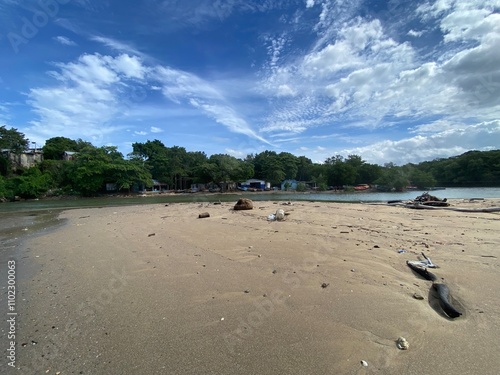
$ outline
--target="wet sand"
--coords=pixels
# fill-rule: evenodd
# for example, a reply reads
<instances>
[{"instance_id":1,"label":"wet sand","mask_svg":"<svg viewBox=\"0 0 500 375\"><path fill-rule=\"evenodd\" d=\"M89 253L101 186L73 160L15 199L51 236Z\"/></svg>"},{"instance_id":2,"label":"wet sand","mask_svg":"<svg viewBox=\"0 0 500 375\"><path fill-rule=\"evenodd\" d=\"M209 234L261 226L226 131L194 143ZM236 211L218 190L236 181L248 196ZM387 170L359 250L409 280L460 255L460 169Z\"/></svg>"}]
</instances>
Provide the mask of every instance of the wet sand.
<instances>
[{"instance_id":1,"label":"wet sand","mask_svg":"<svg viewBox=\"0 0 500 375\"><path fill-rule=\"evenodd\" d=\"M500 336L499 247L500 214L408 209L377 205L301 202L286 206L276 202L256 202L252 211L232 211L232 204L183 203L70 210L59 215L68 222L64 227L28 241L22 255L34 272L18 284L18 320L17 373L82 374L496 374L500 365L497 340ZM464 314L456 320L448 319L440 309L430 283L408 269L405 260L417 260L422 251L441 267L432 271L450 287L454 306ZM452 201L453 206L474 208L500 206L498 198L472 202ZM280 207L289 213L285 222L268 222L266 217ZM408 351L398 350L396 340L403 335L411 345ZM210 212L210 218L197 219L201 212ZM424 296L423 301L413 298L414 292ZM4 360L0 369L8 373Z\"/></svg>"}]
</instances>

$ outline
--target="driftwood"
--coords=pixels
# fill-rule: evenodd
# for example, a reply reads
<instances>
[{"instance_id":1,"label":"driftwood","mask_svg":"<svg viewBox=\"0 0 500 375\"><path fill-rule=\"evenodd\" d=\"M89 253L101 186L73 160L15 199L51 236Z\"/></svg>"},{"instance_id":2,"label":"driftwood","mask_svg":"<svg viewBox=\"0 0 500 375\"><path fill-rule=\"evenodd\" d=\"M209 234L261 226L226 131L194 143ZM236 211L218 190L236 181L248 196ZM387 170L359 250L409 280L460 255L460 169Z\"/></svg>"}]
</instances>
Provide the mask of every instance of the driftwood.
<instances>
[{"instance_id":1,"label":"driftwood","mask_svg":"<svg viewBox=\"0 0 500 375\"><path fill-rule=\"evenodd\" d=\"M448 210L462 212L483 212L487 213L500 212L500 207L480 208L471 208L449 207L444 207L430 206L419 204L405 204L407 205L403 205L408 208L421 209Z\"/></svg>"},{"instance_id":2,"label":"driftwood","mask_svg":"<svg viewBox=\"0 0 500 375\"><path fill-rule=\"evenodd\" d=\"M432 281L432 286L436 291L438 295L440 305L442 309L446 315L453 319L459 317L463 314L452 306L450 302L450 292L448 286L445 284L436 282L438 279L436 275L428 271L427 267L419 265L418 262L406 261L406 263L414 272L418 274L422 277L427 280ZM428 263L433 264L423 253L422 254Z\"/></svg>"},{"instance_id":3,"label":"driftwood","mask_svg":"<svg viewBox=\"0 0 500 375\"><path fill-rule=\"evenodd\" d=\"M460 212L480 212L491 213L500 212L500 207L480 208L471 208L449 207L445 207L429 206L416 203L390 203L385 205L393 206L397 206L414 209L423 209L444 210L448 210Z\"/></svg>"}]
</instances>

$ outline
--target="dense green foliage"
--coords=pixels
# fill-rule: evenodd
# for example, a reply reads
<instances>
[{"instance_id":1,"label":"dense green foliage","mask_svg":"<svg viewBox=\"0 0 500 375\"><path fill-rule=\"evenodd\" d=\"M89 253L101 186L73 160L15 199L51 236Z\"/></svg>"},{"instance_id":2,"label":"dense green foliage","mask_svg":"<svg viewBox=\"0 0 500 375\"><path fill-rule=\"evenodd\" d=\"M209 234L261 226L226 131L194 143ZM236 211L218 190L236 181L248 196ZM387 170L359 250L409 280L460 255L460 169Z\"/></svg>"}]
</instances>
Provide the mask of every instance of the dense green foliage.
<instances>
[{"instance_id":1,"label":"dense green foliage","mask_svg":"<svg viewBox=\"0 0 500 375\"><path fill-rule=\"evenodd\" d=\"M8 129L4 126L0 126L0 151L8 150L17 154L21 153L27 150L29 146L29 140L25 136L25 135L14 128ZM12 170L12 166L10 161L8 157L2 152L0 155L0 176L9 176ZM1 197L6 195L0 194L0 198Z\"/></svg>"},{"instance_id":2,"label":"dense green foliage","mask_svg":"<svg viewBox=\"0 0 500 375\"><path fill-rule=\"evenodd\" d=\"M25 136L25 135L14 128L8 129L4 126L0 126L0 149L8 149L16 153L22 152L28 149L29 145L29 140Z\"/></svg>"},{"instance_id":3,"label":"dense green foliage","mask_svg":"<svg viewBox=\"0 0 500 375\"><path fill-rule=\"evenodd\" d=\"M34 167L25 170L22 174L13 178L9 182L10 188L19 196L23 198L35 198L44 194L54 185L51 176L47 173L43 173L39 168Z\"/></svg>"},{"instance_id":4,"label":"dense green foliage","mask_svg":"<svg viewBox=\"0 0 500 375\"><path fill-rule=\"evenodd\" d=\"M80 151L86 147L92 146L91 143L78 139L77 141L64 137L55 137L46 141L46 142L42 149L44 157L44 160L63 160L63 156L66 151L76 152Z\"/></svg>"},{"instance_id":5,"label":"dense green foliage","mask_svg":"<svg viewBox=\"0 0 500 375\"><path fill-rule=\"evenodd\" d=\"M436 160L419 164L419 169L430 174L436 179L436 183L441 186L472 186L500 186L500 150L493 150L485 152L475 151L470 151L459 156L443 159Z\"/></svg>"},{"instance_id":6,"label":"dense green foliage","mask_svg":"<svg viewBox=\"0 0 500 375\"><path fill-rule=\"evenodd\" d=\"M64 137L56 137L48 140L43 148L45 161L31 168L17 168L14 172L5 156L0 156L0 197L12 197L33 198L49 194L79 194L88 196L106 192L106 186L115 191L137 191L152 186L154 179L174 190L186 190L194 183L214 184L224 190L226 183L254 178L268 181L274 186L280 186L283 180L301 180L296 189L300 191L305 190L307 186L315 186L319 190L364 184L377 185L380 190L403 190L410 184L422 189L436 186L500 186L500 150L488 151L471 151L456 157L400 166L389 163L383 166L366 163L358 154L345 157L338 155L326 159L324 163L314 163L305 156L298 156L285 152L266 151L249 155L243 160L224 154L216 154L209 157L203 152L189 152L180 146L167 147L159 140L133 144L133 152L126 158L114 147L97 147L80 139L75 141ZM21 153L28 147L29 141L15 129L0 127L0 146ZM65 151L76 151L74 160L62 160Z\"/></svg>"},{"instance_id":7,"label":"dense green foliage","mask_svg":"<svg viewBox=\"0 0 500 375\"><path fill-rule=\"evenodd\" d=\"M74 161L67 162L69 166L67 172L72 189L84 195L93 195L101 191L106 184L115 184L118 189L130 191L133 185L150 186L152 181L152 177L149 171L140 163L136 159L128 160L124 160L122 154L117 151L116 147L103 147L97 148L93 146L87 146L80 151L76 156Z\"/></svg>"}]
</instances>

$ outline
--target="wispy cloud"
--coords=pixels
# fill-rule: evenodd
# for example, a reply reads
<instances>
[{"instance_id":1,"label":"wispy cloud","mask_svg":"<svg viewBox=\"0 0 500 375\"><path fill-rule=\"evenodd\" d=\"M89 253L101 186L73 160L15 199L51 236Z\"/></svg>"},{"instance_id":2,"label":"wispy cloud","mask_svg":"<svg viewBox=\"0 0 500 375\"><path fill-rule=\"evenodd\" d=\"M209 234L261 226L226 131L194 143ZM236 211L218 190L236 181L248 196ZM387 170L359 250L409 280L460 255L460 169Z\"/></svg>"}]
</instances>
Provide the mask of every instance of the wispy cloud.
<instances>
[{"instance_id":1,"label":"wispy cloud","mask_svg":"<svg viewBox=\"0 0 500 375\"><path fill-rule=\"evenodd\" d=\"M76 46L77 44L73 41L67 37L63 36L58 36L53 38L55 41L63 45L70 46Z\"/></svg>"},{"instance_id":2,"label":"wispy cloud","mask_svg":"<svg viewBox=\"0 0 500 375\"><path fill-rule=\"evenodd\" d=\"M500 67L495 62L500 60L500 15L492 12L494 2L476 2L464 4L454 1L446 2L446 6L438 7L439 2L425 8L419 8L413 15L413 19L418 20L426 10L439 19L444 42L474 41L479 45L457 49L455 44L447 58L430 60L408 42L398 42L389 35L381 20L353 16L361 4L357 2L341 4L327 0L321 2L322 12L316 25L318 39L308 51L292 60L278 60L276 56L288 53L284 44L274 43L278 52L270 54L268 66L264 66L262 90L272 108L261 131L271 134L284 131L302 133L314 128L323 126L344 127L350 124L370 129L394 126L402 120L414 121L431 116L455 117L459 115L485 120L494 118L499 115L500 94ZM409 36L421 36L422 32L408 30ZM312 0L305 4L310 7L315 5ZM436 44L436 49L443 46Z\"/></svg>"},{"instance_id":3,"label":"wispy cloud","mask_svg":"<svg viewBox=\"0 0 500 375\"><path fill-rule=\"evenodd\" d=\"M163 131L164 130L158 127L151 127L150 129L151 133L162 133Z\"/></svg>"},{"instance_id":4,"label":"wispy cloud","mask_svg":"<svg viewBox=\"0 0 500 375\"><path fill-rule=\"evenodd\" d=\"M133 46L123 42L107 37L94 35L90 37L90 40L100 43L110 48L115 51L143 57L145 56L143 53Z\"/></svg>"},{"instance_id":5,"label":"wispy cloud","mask_svg":"<svg viewBox=\"0 0 500 375\"><path fill-rule=\"evenodd\" d=\"M164 95L173 102L178 104L187 103L227 128L231 132L242 134L268 144L270 143L264 138L256 133L245 119L237 111L221 90L209 82L191 73L167 67L157 67L154 73L154 77L162 84Z\"/></svg>"},{"instance_id":6,"label":"wispy cloud","mask_svg":"<svg viewBox=\"0 0 500 375\"><path fill-rule=\"evenodd\" d=\"M33 88L28 92L28 102L31 106L38 119L32 121L30 131L38 136L48 138L58 135L63 135L76 138L84 136L101 142L105 136L124 128L114 124L115 120L121 117L131 83L135 84L141 76L140 61L125 54L114 57L95 54L86 54L81 56L76 61L68 63L54 63L56 70L50 71L49 75L54 78L53 85Z\"/></svg>"}]
</instances>

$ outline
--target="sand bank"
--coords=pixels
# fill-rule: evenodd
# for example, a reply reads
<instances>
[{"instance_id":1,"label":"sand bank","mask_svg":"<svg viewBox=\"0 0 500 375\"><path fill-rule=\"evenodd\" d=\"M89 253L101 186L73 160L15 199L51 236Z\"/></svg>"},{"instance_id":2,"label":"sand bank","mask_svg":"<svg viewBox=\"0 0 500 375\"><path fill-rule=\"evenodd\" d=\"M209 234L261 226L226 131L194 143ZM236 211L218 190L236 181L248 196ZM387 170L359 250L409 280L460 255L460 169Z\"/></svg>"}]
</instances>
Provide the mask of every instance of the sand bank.
<instances>
[{"instance_id":1,"label":"sand bank","mask_svg":"<svg viewBox=\"0 0 500 375\"><path fill-rule=\"evenodd\" d=\"M448 211L415 210L378 205L296 202L289 206L271 202L256 202L252 211L232 211L232 204L188 203L69 210L60 215L69 221L65 227L28 242L20 266L28 261L37 273L19 285L18 365L20 373L79 374L487 374L499 373L498 338L500 334L500 264L500 213L468 213ZM451 321L440 310L428 281L421 279L406 266L405 260L417 260L422 251L441 267L433 271L450 288L455 306L465 314ZM454 207L500 207L500 199L469 202L453 201ZM267 222L267 216L282 207L289 213L285 222ZM407 351L397 349L396 340L403 335L411 345ZM197 219L201 212L210 212L210 218ZM422 295L424 300L412 298L415 293Z\"/></svg>"}]
</instances>

